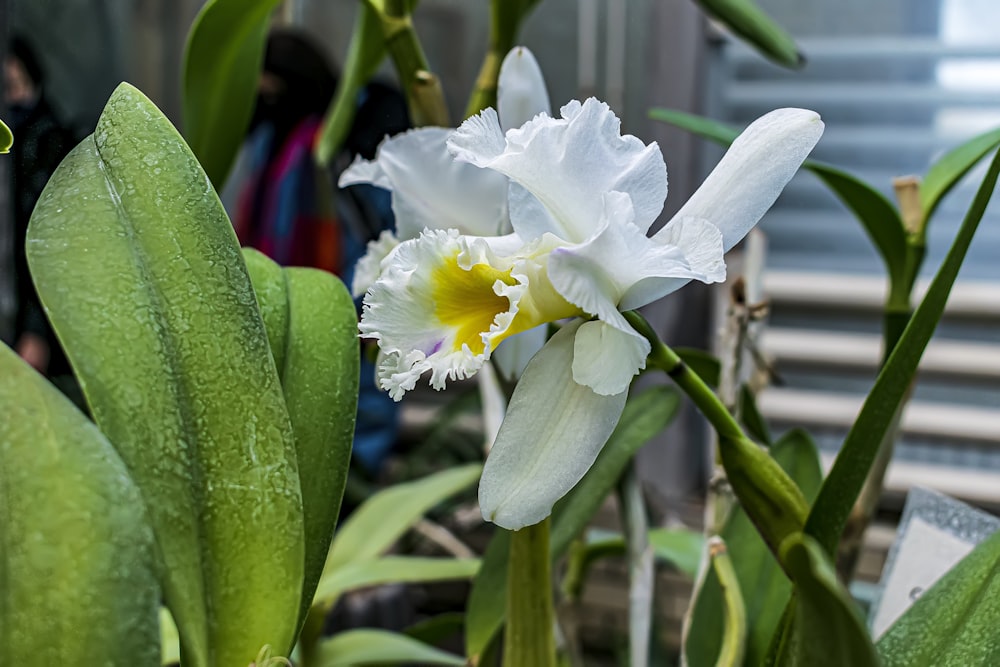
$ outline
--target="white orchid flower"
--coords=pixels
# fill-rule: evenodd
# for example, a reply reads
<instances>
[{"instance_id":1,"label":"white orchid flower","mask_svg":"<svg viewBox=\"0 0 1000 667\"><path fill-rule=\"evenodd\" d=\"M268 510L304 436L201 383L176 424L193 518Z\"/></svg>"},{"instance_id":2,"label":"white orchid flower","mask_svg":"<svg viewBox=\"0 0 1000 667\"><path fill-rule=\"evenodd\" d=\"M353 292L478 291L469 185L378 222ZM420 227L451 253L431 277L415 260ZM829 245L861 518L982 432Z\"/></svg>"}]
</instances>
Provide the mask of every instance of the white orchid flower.
<instances>
[{"instance_id":1,"label":"white orchid flower","mask_svg":"<svg viewBox=\"0 0 1000 667\"><path fill-rule=\"evenodd\" d=\"M823 125L816 112L784 108L758 119L739 138L689 203L652 238L646 235L662 208L667 189L666 170L659 147L620 133L620 122L604 103L591 99L564 105L558 119L543 114L505 133L493 109L466 121L447 141L456 160L500 173L511 181L508 208L514 234L492 238L432 229L398 247L367 294L360 328L363 335L377 340L385 357L379 371L381 384L397 401L427 371L435 388L476 373L504 339L544 323L575 317L582 319L562 328L538 353L524 371L483 472L479 499L484 518L512 530L544 520L554 504L584 476L620 419L632 377L644 367L650 344L623 318L622 311L640 307L674 291L692 279L715 283L725 278L724 252L737 243L769 208L821 136Z\"/></svg>"},{"instance_id":2,"label":"white orchid flower","mask_svg":"<svg viewBox=\"0 0 1000 667\"><path fill-rule=\"evenodd\" d=\"M396 223L396 233L384 231L377 240L371 242L356 268L352 288L354 296L361 296L380 275L382 264L401 242L415 238L425 229L455 229L464 234L487 236L503 235L511 231L507 207L509 181L501 173L454 160L446 147L454 128L427 127L415 129L387 139L380 145L374 161L358 159L343 172L339 180L339 186L367 183L390 190ZM512 51L503 61L498 82L498 104L504 127L518 127L540 113L549 113L550 107L543 76L535 58L527 49L520 47Z\"/></svg>"}]
</instances>

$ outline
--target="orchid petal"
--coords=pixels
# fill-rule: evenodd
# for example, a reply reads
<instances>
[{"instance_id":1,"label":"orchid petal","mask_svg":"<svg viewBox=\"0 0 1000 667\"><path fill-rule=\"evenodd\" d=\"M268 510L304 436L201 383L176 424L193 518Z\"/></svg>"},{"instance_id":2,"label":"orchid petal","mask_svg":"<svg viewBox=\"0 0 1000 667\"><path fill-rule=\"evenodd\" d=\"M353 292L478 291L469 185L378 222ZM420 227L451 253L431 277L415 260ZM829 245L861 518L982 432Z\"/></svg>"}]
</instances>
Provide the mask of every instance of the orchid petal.
<instances>
[{"instance_id":1,"label":"orchid petal","mask_svg":"<svg viewBox=\"0 0 1000 667\"><path fill-rule=\"evenodd\" d=\"M603 321L591 321L583 324L578 331L575 340L573 364L573 377L575 382L590 387L595 393L606 396L615 395L627 390L633 378L646 364L646 359L650 351L650 342L633 330L625 330Z\"/></svg>"},{"instance_id":2,"label":"orchid petal","mask_svg":"<svg viewBox=\"0 0 1000 667\"><path fill-rule=\"evenodd\" d=\"M549 98L542 73L537 61L529 49L521 45L512 49L503 60L498 79L498 113L502 129L506 130L521 126L541 113L550 114L551 110Z\"/></svg>"},{"instance_id":3,"label":"orchid petal","mask_svg":"<svg viewBox=\"0 0 1000 667\"><path fill-rule=\"evenodd\" d=\"M582 103L574 101L564 106L558 119L542 115L503 135L495 112L489 109L465 121L448 141L449 148L458 160L500 172L529 191L545 210L525 198L512 195L510 213L514 230L527 241L548 232L568 242L579 243L590 237L598 228L603 195L614 190L630 196L635 211L634 223L645 232L661 211L667 190L666 168L657 144L646 145L633 135L620 135L620 121L605 103L592 98Z\"/></svg>"},{"instance_id":4,"label":"orchid petal","mask_svg":"<svg viewBox=\"0 0 1000 667\"><path fill-rule=\"evenodd\" d=\"M775 201L822 135L824 125L816 111L787 108L773 111L754 121L733 143L726 154L702 185L678 212L674 218L697 218L709 221L722 231L725 252L732 248L748 233ZM665 228L654 236L658 241L668 234Z\"/></svg>"},{"instance_id":5,"label":"orchid petal","mask_svg":"<svg viewBox=\"0 0 1000 667\"><path fill-rule=\"evenodd\" d=\"M342 174L339 183L340 187L358 183L369 183L392 191L392 206L396 221L398 238L404 241L417 237L423 229L455 229L467 234L485 236L502 234L510 231L507 210L507 179L499 174L454 161L445 146L453 130L441 128L420 128L386 139L380 146L375 161L369 162L358 159Z\"/></svg>"},{"instance_id":6,"label":"orchid petal","mask_svg":"<svg viewBox=\"0 0 1000 667\"><path fill-rule=\"evenodd\" d=\"M378 239L368 242L365 254L355 263L351 286L352 296L357 298L365 294L370 286L379 278L383 261L398 247L399 241L391 231L382 231Z\"/></svg>"},{"instance_id":7,"label":"orchid petal","mask_svg":"<svg viewBox=\"0 0 1000 667\"><path fill-rule=\"evenodd\" d=\"M479 489L479 501L484 518L508 529L515 530L539 522L549 515L554 504L578 482L591 466L617 424L625 405L627 391L614 396L601 396L572 380L571 369L575 338L579 323L562 328L545 346L528 365L511 399L507 415L484 467Z\"/></svg>"}]
</instances>

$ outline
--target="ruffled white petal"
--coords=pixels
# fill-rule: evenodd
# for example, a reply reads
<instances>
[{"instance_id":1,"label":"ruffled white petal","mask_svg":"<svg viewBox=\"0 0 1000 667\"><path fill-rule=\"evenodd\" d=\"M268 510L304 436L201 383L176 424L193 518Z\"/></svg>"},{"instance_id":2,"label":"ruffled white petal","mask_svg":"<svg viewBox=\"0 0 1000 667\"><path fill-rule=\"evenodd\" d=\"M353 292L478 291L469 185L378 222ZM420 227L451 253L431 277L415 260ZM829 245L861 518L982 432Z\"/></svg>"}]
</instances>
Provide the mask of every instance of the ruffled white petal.
<instances>
[{"instance_id":1,"label":"ruffled white petal","mask_svg":"<svg viewBox=\"0 0 1000 667\"><path fill-rule=\"evenodd\" d=\"M715 169L674 218L697 218L709 221L721 230L726 252L738 243L769 209L818 141L825 127L818 114L810 110L787 108L773 111L756 120L736 139ZM668 234L665 227L655 237Z\"/></svg>"},{"instance_id":2,"label":"ruffled white petal","mask_svg":"<svg viewBox=\"0 0 1000 667\"><path fill-rule=\"evenodd\" d=\"M723 282L726 277L722 234L719 229L706 220L690 218L673 218L652 243L660 243L666 248L675 248L682 253L686 269L670 274L664 272L660 275L638 275L625 292L619 303L620 310L629 310L641 307L679 289L693 279L706 283Z\"/></svg>"},{"instance_id":3,"label":"ruffled white petal","mask_svg":"<svg viewBox=\"0 0 1000 667\"><path fill-rule=\"evenodd\" d=\"M563 328L545 346L528 365L514 393L505 419L484 468L479 489L479 501L484 518L512 531L539 522L549 515L554 504L576 484L588 470L618 423L627 397L627 391L614 396L601 396L571 380L571 365L578 323Z\"/></svg>"},{"instance_id":4,"label":"ruffled white petal","mask_svg":"<svg viewBox=\"0 0 1000 667\"><path fill-rule=\"evenodd\" d=\"M526 240L550 233L570 243L581 243L599 228L603 195L614 190L629 195L635 210L634 224L646 231L661 211L667 190L666 168L657 144L646 145L633 135L620 135L620 121L606 104L590 97L585 103L574 101L564 106L558 119L543 114L503 136L495 112L488 110L464 122L447 143L456 159L503 173L531 193L541 206L523 198L512 199L510 213L514 230Z\"/></svg>"},{"instance_id":5,"label":"ruffled white petal","mask_svg":"<svg viewBox=\"0 0 1000 667\"><path fill-rule=\"evenodd\" d=\"M352 295L356 298L365 294L369 287L380 277L382 262L399 246L399 241L391 231L383 231L377 239L368 243L364 254L355 265L351 286Z\"/></svg>"},{"instance_id":6,"label":"ruffled white petal","mask_svg":"<svg viewBox=\"0 0 1000 667\"><path fill-rule=\"evenodd\" d=\"M598 320L584 323L577 332L574 348L573 367L574 382L588 386L600 395L616 395L628 389L635 374L645 366L650 347L647 340L630 328L626 330Z\"/></svg>"},{"instance_id":7,"label":"ruffled white petal","mask_svg":"<svg viewBox=\"0 0 1000 667\"><path fill-rule=\"evenodd\" d=\"M396 221L396 234L401 241L415 238L425 229L456 229L466 234L484 236L504 234L510 231L507 204L508 181L500 174L455 161L447 150L446 143L453 130L442 128L420 128L386 139L380 146L374 162L357 161L343 173L339 181L340 187L363 182L392 190L392 206Z\"/></svg>"},{"instance_id":8,"label":"ruffled white petal","mask_svg":"<svg viewBox=\"0 0 1000 667\"><path fill-rule=\"evenodd\" d=\"M541 113L550 114L551 110L549 99L543 75L537 61L529 49L518 45L510 51L502 62L498 79L498 110L500 123L503 130L519 127Z\"/></svg>"}]
</instances>

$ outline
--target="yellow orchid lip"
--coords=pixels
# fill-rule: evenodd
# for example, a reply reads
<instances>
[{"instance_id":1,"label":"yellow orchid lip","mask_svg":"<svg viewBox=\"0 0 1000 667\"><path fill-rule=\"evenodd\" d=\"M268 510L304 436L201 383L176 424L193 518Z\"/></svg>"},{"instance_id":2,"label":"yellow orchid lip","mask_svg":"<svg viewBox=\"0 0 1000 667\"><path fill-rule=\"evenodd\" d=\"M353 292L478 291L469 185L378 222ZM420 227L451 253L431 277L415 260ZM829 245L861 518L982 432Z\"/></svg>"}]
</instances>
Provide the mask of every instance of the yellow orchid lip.
<instances>
[{"instance_id":1,"label":"yellow orchid lip","mask_svg":"<svg viewBox=\"0 0 1000 667\"><path fill-rule=\"evenodd\" d=\"M498 314L510 310L510 300L505 296L498 295L493 288L498 281L506 285L517 284L510 271L503 271L486 264L475 264L468 269L463 269L459 264L457 251L437 266L431 279L434 316L446 327L454 332L453 351L461 351L466 344L475 355L482 355L486 350L486 336Z\"/></svg>"}]
</instances>

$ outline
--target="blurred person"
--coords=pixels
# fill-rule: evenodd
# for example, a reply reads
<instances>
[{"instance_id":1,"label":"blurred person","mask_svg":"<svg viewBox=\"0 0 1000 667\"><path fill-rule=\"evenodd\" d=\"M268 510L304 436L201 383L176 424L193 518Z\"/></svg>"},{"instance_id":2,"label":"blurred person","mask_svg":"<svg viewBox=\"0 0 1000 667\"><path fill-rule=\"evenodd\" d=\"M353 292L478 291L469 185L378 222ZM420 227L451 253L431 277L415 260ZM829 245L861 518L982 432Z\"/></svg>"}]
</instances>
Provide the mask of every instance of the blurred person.
<instances>
[{"instance_id":1,"label":"blurred person","mask_svg":"<svg viewBox=\"0 0 1000 667\"><path fill-rule=\"evenodd\" d=\"M45 78L43 69L35 51L23 37L16 35L11 38L4 62L4 98L7 109L7 122L16 138L11 151L11 200L13 207L14 237L14 271L16 306L13 347L22 358L37 370L50 376L69 374L69 367L41 306L31 278L27 262L25 244L27 227L33 208L49 178L73 144L70 132L62 125L46 98L44 88Z\"/></svg>"},{"instance_id":2,"label":"blurred person","mask_svg":"<svg viewBox=\"0 0 1000 667\"><path fill-rule=\"evenodd\" d=\"M355 262L364 254L366 243L394 225L388 192L369 186L356 186L340 192L334 187L340 170L359 154L371 160L383 137L409 129L409 120L403 96L385 84L371 83L359 95L356 117L341 154L329 170L317 167L312 152L337 85L337 76L320 50L301 32L284 29L271 32L267 41L255 108L246 140L222 195L242 245L254 247L284 266L311 266L335 273L350 285ZM353 462L368 476L374 477L397 440L398 407L376 386L374 366L363 354Z\"/></svg>"}]
</instances>

